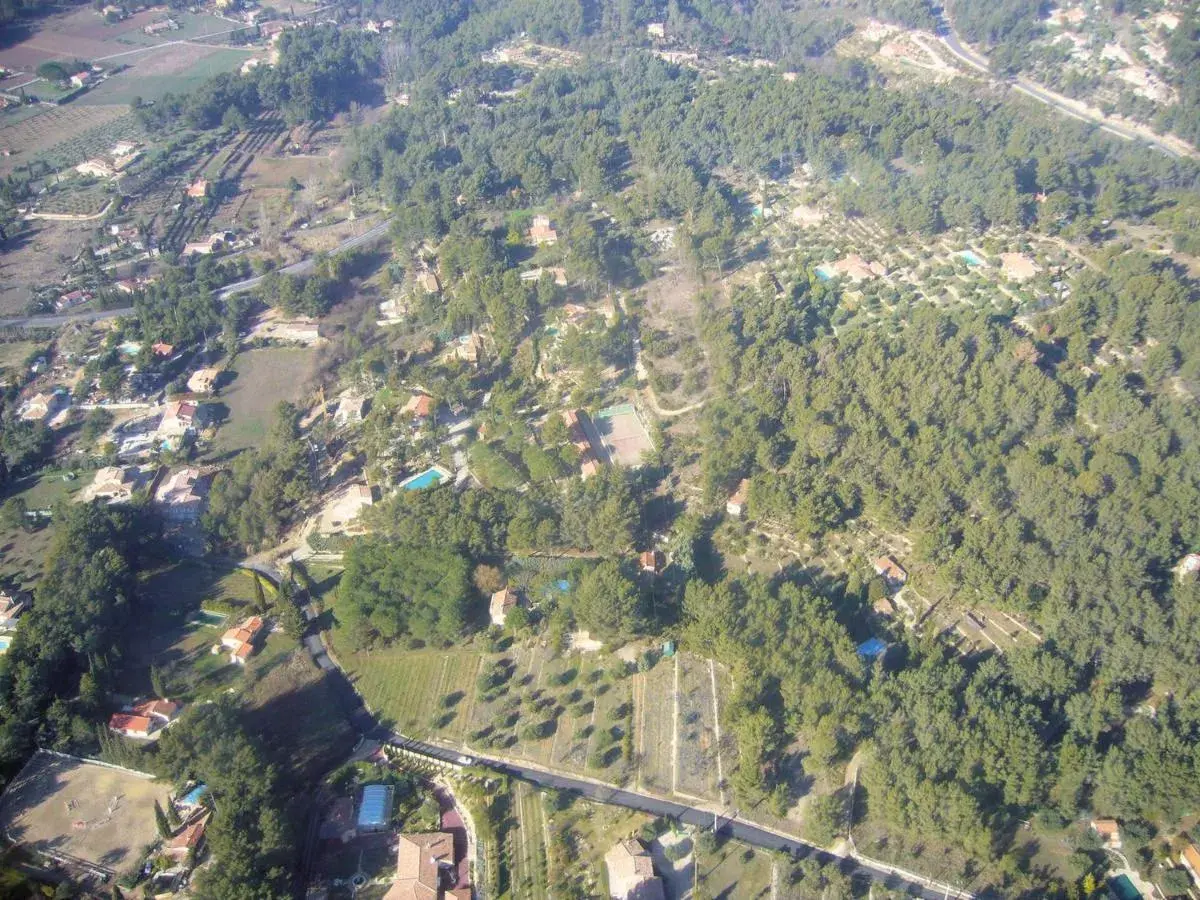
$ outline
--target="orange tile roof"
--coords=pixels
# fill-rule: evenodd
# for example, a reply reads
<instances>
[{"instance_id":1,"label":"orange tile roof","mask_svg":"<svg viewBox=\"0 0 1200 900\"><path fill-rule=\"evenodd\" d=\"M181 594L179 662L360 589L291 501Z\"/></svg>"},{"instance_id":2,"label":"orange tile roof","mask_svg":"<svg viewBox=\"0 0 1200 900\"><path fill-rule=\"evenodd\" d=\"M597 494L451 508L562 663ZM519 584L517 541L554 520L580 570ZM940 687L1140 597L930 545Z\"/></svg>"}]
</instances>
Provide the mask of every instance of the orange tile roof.
<instances>
[{"instance_id":1,"label":"orange tile roof","mask_svg":"<svg viewBox=\"0 0 1200 900\"><path fill-rule=\"evenodd\" d=\"M1182 859L1186 861L1191 867L1195 878L1200 879L1200 848L1195 844L1189 844L1184 850L1182 854Z\"/></svg>"},{"instance_id":2,"label":"orange tile roof","mask_svg":"<svg viewBox=\"0 0 1200 900\"><path fill-rule=\"evenodd\" d=\"M154 698L135 705L132 711L138 716L159 716L171 720L176 716L181 708L179 704L164 699Z\"/></svg>"},{"instance_id":3,"label":"orange tile roof","mask_svg":"<svg viewBox=\"0 0 1200 900\"><path fill-rule=\"evenodd\" d=\"M120 732L149 733L153 726L151 719L145 716L119 713L111 716L109 722L109 729Z\"/></svg>"}]
</instances>

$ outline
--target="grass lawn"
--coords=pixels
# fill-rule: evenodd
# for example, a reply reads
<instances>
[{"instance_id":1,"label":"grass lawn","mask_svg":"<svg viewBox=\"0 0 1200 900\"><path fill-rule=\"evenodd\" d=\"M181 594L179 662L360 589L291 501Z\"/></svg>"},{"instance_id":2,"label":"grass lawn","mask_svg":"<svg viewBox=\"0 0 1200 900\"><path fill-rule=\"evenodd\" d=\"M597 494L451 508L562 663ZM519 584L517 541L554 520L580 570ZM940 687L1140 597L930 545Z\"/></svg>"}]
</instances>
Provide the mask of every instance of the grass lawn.
<instances>
[{"instance_id":1,"label":"grass lawn","mask_svg":"<svg viewBox=\"0 0 1200 900\"><path fill-rule=\"evenodd\" d=\"M771 877L773 860L769 853L732 840L723 840L713 853L704 853L697 850L697 879L706 896L752 899L771 896Z\"/></svg>"},{"instance_id":2,"label":"grass lawn","mask_svg":"<svg viewBox=\"0 0 1200 900\"><path fill-rule=\"evenodd\" d=\"M221 390L215 404L227 408L227 420L221 427L213 444L213 454L224 454L260 446L264 441L274 419L276 405L284 401L296 402L302 397L315 360L315 351L303 348L270 348L242 352L234 360L227 378L233 377Z\"/></svg>"},{"instance_id":3,"label":"grass lawn","mask_svg":"<svg viewBox=\"0 0 1200 900\"><path fill-rule=\"evenodd\" d=\"M47 347L44 343L29 341L12 341L0 343L0 368L22 366L25 360L36 351L42 351Z\"/></svg>"},{"instance_id":4,"label":"grass lawn","mask_svg":"<svg viewBox=\"0 0 1200 900\"><path fill-rule=\"evenodd\" d=\"M22 528L11 529L0 527L0 576L17 585L28 588L40 577L44 559L53 534L53 524L49 523L28 531ZM22 479L9 486L9 490L0 498L0 502L16 497L23 499L30 510L50 509L58 500L75 494L86 482L85 478L64 482L61 472L43 472L38 475Z\"/></svg>"},{"instance_id":5,"label":"grass lawn","mask_svg":"<svg viewBox=\"0 0 1200 900\"><path fill-rule=\"evenodd\" d=\"M517 781L513 783L513 813L518 827L508 830L507 837L508 844L507 855L510 866L510 882L507 896L529 898L533 900L547 900L549 896L547 877L546 821L543 795L525 782Z\"/></svg>"}]
</instances>

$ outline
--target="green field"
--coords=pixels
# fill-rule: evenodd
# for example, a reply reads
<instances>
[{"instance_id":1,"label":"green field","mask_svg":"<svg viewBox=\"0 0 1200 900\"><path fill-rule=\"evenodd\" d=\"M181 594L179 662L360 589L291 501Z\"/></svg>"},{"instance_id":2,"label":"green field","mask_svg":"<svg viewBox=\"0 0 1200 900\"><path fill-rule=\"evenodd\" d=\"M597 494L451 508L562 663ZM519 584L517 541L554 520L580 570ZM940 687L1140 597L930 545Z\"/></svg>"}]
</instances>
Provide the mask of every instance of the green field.
<instances>
[{"instance_id":1,"label":"green field","mask_svg":"<svg viewBox=\"0 0 1200 900\"><path fill-rule=\"evenodd\" d=\"M148 75L141 73L136 65L126 72L119 73L85 94L76 101L81 104L96 105L127 104L139 97L146 101L159 99L167 94L182 95L193 91L213 76L224 73L237 71L243 62L252 55L252 51L237 49L221 49L213 51L177 73Z\"/></svg>"},{"instance_id":2,"label":"green field","mask_svg":"<svg viewBox=\"0 0 1200 900\"><path fill-rule=\"evenodd\" d=\"M234 379L222 388L216 402L227 409L227 419L218 432L213 448L213 454L223 454L260 446L264 441L274 419L276 405L284 401L296 402L301 399L315 359L315 351L303 348L272 348L244 351L235 358L231 370Z\"/></svg>"},{"instance_id":3,"label":"green field","mask_svg":"<svg viewBox=\"0 0 1200 900\"><path fill-rule=\"evenodd\" d=\"M197 14L175 10L168 13L181 27L177 30L165 31L155 35L147 35L141 25L121 31L123 23L114 27L119 36L114 39L119 43L134 46L157 46L169 41L202 39L214 34L219 35L211 41L219 44L227 41L230 35L220 33L238 27L237 24L208 14ZM168 14L164 13L162 18L166 18Z\"/></svg>"},{"instance_id":4,"label":"green field","mask_svg":"<svg viewBox=\"0 0 1200 900\"><path fill-rule=\"evenodd\" d=\"M546 900L550 896L548 888L547 849L545 841L546 827L545 804L542 793L524 782L518 781L513 783L513 813L517 827L508 831L506 849L510 872L510 884L507 896L529 898L533 900Z\"/></svg>"},{"instance_id":5,"label":"green field","mask_svg":"<svg viewBox=\"0 0 1200 900\"><path fill-rule=\"evenodd\" d=\"M714 852L704 853L697 849L698 884L703 887L705 896L715 897L762 898L771 897L772 870L773 860L769 852L730 840L723 840Z\"/></svg>"},{"instance_id":6,"label":"green field","mask_svg":"<svg viewBox=\"0 0 1200 900\"><path fill-rule=\"evenodd\" d=\"M0 576L15 585L28 588L36 581L42 571L43 561L53 535L53 524L49 523L32 530L0 528ZM36 476L22 479L8 486L8 490L0 498L0 502L16 497L23 499L29 510L50 509L59 500L74 495L88 479L64 480L60 472L45 471Z\"/></svg>"}]
</instances>

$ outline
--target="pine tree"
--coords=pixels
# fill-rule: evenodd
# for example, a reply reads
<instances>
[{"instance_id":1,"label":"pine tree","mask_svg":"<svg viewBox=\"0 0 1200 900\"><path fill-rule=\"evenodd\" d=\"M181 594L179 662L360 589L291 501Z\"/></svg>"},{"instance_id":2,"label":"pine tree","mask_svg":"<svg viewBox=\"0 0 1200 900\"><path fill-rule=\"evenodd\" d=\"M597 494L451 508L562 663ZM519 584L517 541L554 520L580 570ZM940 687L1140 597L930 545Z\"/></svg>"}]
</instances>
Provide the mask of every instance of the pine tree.
<instances>
[{"instance_id":1,"label":"pine tree","mask_svg":"<svg viewBox=\"0 0 1200 900\"><path fill-rule=\"evenodd\" d=\"M266 613L267 609L267 604L261 578L256 572L253 575L255 599L254 604L255 612L261 615Z\"/></svg>"},{"instance_id":2,"label":"pine tree","mask_svg":"<svg viewBox=\"0 0 1200 900\"><path fill-rule=\"evenodd\" d=\"M159 834L163 839L171 837L171 829L166 815L158 801L154 800L154 805L156 826Z\"/></svg>"},{"instance_id":3,"label":"pine tree","mask_svg":"<svg viewBox=\"0 0 1200 900\"><path fill-rule=\"evenodd\" d=\"M170 696L166 686L166 683L161 670L155 666L151 666L150 673L150 678L153 691L156 697L167 699Z\"/></svg>"}]
</instances>

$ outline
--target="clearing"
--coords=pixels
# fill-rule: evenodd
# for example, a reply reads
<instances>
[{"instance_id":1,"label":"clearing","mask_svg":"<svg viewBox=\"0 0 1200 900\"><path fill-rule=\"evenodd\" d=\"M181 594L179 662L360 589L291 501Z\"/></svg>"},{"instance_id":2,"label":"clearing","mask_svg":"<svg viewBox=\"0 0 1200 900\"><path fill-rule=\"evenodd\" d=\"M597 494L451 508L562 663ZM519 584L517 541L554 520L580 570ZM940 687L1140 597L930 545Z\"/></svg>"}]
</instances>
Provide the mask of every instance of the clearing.
<instances>
[{"instance_id":1,"label":"clearing","mask_svg":"<svg viewBox=\"0 0 1200 900\"><path fill-rule=\"evenodd\" d=\"M302 398L315 369L316 355L313 350L302 348L271 348L243 351L234 359L226 378L231 378L221 390L217 405L226 407L227 416L213 443L212 454L231 454L242 450L261 446L275 418L275 409L280 402L296 402Z\"/></svg>"}]
</instances>

